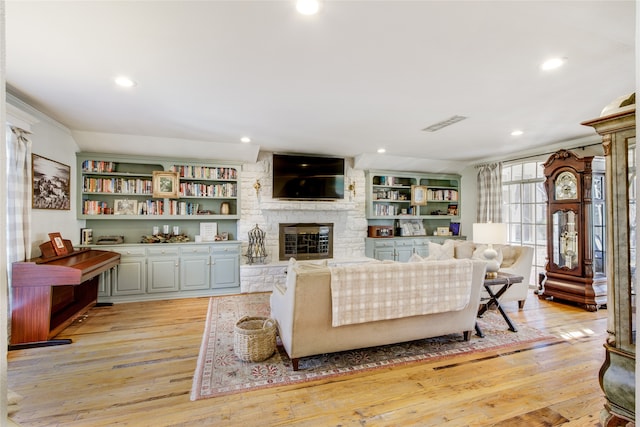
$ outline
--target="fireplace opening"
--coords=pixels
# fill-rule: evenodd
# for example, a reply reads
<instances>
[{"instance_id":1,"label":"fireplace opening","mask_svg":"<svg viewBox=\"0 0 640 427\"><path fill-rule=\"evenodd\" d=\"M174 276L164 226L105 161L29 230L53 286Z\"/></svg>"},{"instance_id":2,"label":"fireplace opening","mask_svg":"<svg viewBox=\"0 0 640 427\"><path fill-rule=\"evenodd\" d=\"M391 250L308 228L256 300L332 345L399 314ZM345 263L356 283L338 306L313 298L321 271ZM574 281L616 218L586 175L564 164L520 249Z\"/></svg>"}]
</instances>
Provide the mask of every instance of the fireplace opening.
<instances>
[{"instance_id":1,"label":"fireplace opening","mask_svg":"<svg viewBox=\"0 0 640 427\"><path fill-rule=\"evenodd\" d=\"M333 254L333 223L328 223L324 224L310 223L284 224L279 224L279 260L287 260L292 257L298 260L308 260L332 258Z\"/></svg>"}]
</instances>

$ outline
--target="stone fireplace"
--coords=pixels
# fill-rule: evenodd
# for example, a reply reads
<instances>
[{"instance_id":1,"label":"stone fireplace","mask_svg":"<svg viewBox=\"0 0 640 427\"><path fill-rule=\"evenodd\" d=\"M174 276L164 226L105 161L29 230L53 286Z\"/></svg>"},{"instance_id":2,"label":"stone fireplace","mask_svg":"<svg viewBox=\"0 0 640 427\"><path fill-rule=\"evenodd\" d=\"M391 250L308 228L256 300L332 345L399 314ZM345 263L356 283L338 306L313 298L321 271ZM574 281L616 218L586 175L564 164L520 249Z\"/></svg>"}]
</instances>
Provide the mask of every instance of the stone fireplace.
<instances>
[{"instance_id":1,"label":"stone fireplace","mask_svg":"<svg viewBox=\"0 0 640 427\"><path fill-rule=\"evenodd\" d=\"M279 226L279 261L285 261L292 257L298 260L306 260L325 259L333 257L333 223L281 223Z\"/></svg>"}]
</instances>

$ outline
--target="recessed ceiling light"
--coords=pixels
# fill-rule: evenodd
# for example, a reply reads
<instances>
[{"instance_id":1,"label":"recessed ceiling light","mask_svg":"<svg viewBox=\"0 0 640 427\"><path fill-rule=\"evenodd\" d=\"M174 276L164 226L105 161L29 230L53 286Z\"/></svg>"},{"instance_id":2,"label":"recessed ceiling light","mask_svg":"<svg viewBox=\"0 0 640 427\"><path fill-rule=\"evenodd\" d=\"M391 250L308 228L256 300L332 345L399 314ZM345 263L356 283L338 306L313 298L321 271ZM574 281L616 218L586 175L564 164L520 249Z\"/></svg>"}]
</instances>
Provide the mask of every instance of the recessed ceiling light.
<instances>
[{"instance_id":1,"label":"recessed ceiling light","mask_svg":"<svg viewBox=\"0 0 640 427\"><path fill-rule=\"evenodd\" d=\"M115 79L115 83L119 86L123 87L127 87L127 88L136 86L136 82L127 77L123 76L120 76Z\"/></svg>"},{"instance_id":2,"label":"recessed ceiling light","mask_svg":"<svg viewBox=\"0 0 640 427\"><path fill-rule=\"evenodd\" d=\"M296 4L296 8L298 12L304 15L313 15L317 13L319 9L320 5L318 0L297 0Z\"/></svg>"},{"instance_id":3,"label":"recessed ceiling light","mask_svg":"<svg viewBox=\"0 0 640 427\"><path fill-rule=\"evenodd\" d=\"M252 140L248 137L243 137L240 139L242 143L250 143L251 141Z\"/></svg>"},{"instance_id":4,"label":"recessed ceiling light","mask_svg":"<svg viewBox=\"0 0 640 427\"><path fill-rule=\"evenodd\" d=\"M514 136L519 136L523 134L524 132L521 130L515 130L511 132L511 135Z\"/></svg>"},{"instance_id":5,"label":"recessed ceiling light","mask_svg":"<svg viewBox=\"0 0 640 427\"><path fill-rule=\"evenodd\" d=\"M382 154L386 152L386 149L384 148L380 148L377 150L377 154L378 153Z\"/></svg>"},{"instance_id":6,"label":"recessed ceiling light","mask_svg":"<svg viewBox=\"0 0 640 427\"><path fill-rule=\"evenodd\" d=\"M561 58L557 57L559 58L552 58L546 61L541 65L541 69L545 71L547 71L555 69L560 67L564 65L567 59L568 58Z\"/></svg>"}]
</instances>

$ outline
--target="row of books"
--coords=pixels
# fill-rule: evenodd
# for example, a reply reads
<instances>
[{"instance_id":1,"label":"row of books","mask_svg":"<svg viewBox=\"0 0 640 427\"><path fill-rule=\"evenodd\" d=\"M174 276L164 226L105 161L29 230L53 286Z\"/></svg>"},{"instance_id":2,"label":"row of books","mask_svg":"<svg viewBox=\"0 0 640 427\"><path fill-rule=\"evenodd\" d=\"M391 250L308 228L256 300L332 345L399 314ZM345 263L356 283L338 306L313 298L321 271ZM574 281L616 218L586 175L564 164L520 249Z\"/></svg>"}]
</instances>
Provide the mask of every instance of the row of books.
<instances>
[{"instance_id":1,"label":"row of books","mask_svg":"<svg viewBox=\"0 0 640 427\"><path fill-rule=\"evenodd\" d=\"M449 189L431 189L431 188L427 190L427 200L438 201L458 201L458 191Z\"/></svg>"},{"instance_id":2,"label":"row of books","mask_svg":"<svg viewBox=\"0 0 640 427\"><path fill-rule=\"evenodd\" d=\"M178 165L174 165L170 168L172 172L178 172L180 177L184 178L201 179L223 179L234 180L238 178L237 169L233 168L210 167L202 166Z\"/></svg>"},{"instance_id":3,"label":"row of books","mask_svg":"<svg viewBox=\"0 0 640 427\"><path fill-rule=\"evenodd\" d=\"M116 162L101 161L89 160L85 160L82 164L82 170L85 172L91 172L106 173L115 172L116 168Z\"/></svg>"},{"instance_id":4,"label":"row of books","mask_svg":"<svg viewBox=\"0 0 640 427\"><path fill-rule=\"evenodd\" d=\"M125 206L116 206L110 207L107 202L95 200L84 200L83 203L82 213L85 215L109 215L113 214L118 215L163 215L164 211L164 200L159 200L150 199L142 201L129 200L123 201L115 201L115 203L126 204L126 208L122 208Z\"/></svg>"},{"instance_id":5,"label":"row of books","mask_svg":"<svg viewBox=\"0 0 640 427\"><path fill-rule=\"evenodd\" d=\"M205 197L237 197L237 183L231 183L207 184L188 182L181 182L179 187L180 195L182 196Z\"/></svg>"},{"instance_id":6,"label":"row of books","mask_svg":"<svg viewBox=\"0 0 640 427\"><path fill-rule=\"evenodd\" d=\"M173 200L169 202L169 215L198 215L199 205L198 203L180 202Z\"/></svg>"},{"instance_id":7,"label":"row of books","mask_svg":"<svg viewBox=\"0 0 640 427\"><path fill-rule=\"evenodd\" d=\"M401 192L397 190L381 190L374 192L374 197L378 200L407 200L407 195L405 192Z\"/></svg>"},{"instance_id":8,"label":"row of books","mask_svg":"<svg viewBox=\"0 0 640 427\"><path fill-rule=\"evenodd\" d=\"M128 194L152 194L153 185L151 180L137 178L100 178L84 177L83 182L83 191L91 193L105 193Z\"/></svg>"}]
</instances>

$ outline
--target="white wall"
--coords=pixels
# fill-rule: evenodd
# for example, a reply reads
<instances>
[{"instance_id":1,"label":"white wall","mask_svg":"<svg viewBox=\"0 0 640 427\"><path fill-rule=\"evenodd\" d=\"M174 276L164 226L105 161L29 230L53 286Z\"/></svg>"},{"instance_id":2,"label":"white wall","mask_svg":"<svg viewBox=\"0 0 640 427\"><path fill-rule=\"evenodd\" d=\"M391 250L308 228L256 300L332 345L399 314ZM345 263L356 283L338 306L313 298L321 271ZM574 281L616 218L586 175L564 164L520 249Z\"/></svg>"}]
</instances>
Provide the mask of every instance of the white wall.
<instances>
[{"instance_id":1,"label":"white wall","mask_svg":"<svg viewBox=\"0 0 640 427\"><path fill-rule=\"evenodd\" d=\"M80 228L84 226L84 220L76 220L76 162L75 153L80 150L73 138L69 129L8 93L7 102L18 109L36 118L38 121L31 126L32 153L70 166L70 180L71 210L32 209L32 217L31 234L30 239L32 243L31 254L33 258L40 255L39 244L49 240L48 233L53 232L60 232L64 239L68 239L76 245L79 241Z\"/></svg>"}]
</instances>

